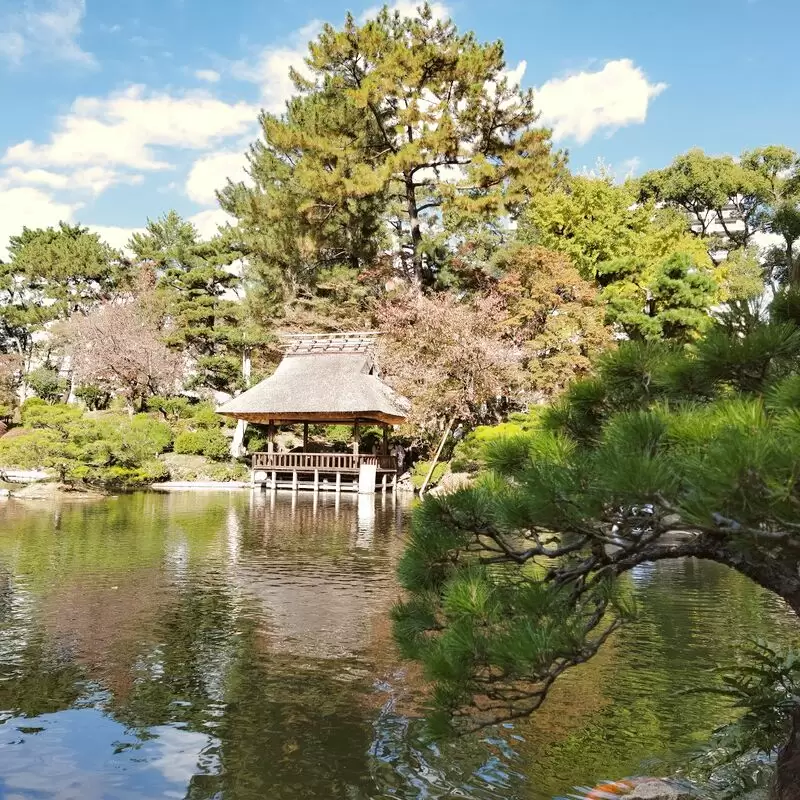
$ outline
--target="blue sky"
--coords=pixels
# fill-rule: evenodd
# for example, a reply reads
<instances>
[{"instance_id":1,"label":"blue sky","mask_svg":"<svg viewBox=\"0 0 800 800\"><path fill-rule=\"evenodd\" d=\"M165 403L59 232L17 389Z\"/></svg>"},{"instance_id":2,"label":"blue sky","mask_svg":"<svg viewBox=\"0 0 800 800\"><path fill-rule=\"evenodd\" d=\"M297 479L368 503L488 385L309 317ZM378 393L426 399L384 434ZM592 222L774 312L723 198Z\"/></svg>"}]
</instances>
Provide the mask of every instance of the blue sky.
<instances>
[{"instance_id":1,"label":"blue sky","mask_svg":"<svg viewBox=\"0 0 800 800\"><path fill-rule=\"evenodd\" d=\"M323 20L339 24L349 8L358 18L371 12L375 3L305 0L0 0L0 159L0 258L8 236L23 227L53 224L62 218L91 225L118 247L150 218L174 207L209 235L224 218L212 193L229 176L240 177L243 151L256 134L258 109L281 110L288 91L287 67L300 64L306 43ZM694 145L713 153L733 153L766 143L782 143L800 150L800 68L793 43L800 25L800 3L793 0L484 0L440 0L434 9L485 40L504 39L509 71L536 90L544 121L554 129L557 146L570 149L572 169L592 168L601 158L621 175L661 166ZM399 7L413 9L414 0L400 0Z\"/></svg>"}]
</instances>

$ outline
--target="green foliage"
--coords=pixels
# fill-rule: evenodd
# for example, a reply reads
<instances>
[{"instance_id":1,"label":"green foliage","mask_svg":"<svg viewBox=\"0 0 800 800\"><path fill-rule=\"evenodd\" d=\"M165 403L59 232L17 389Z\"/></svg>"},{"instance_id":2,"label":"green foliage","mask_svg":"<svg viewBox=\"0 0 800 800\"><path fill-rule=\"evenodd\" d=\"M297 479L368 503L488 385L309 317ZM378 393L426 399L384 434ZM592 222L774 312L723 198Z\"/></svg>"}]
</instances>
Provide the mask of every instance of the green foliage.
<instances>
[{"instance_id":1,"label":"green foliage","mask_svg":"<svg viewBox=\"0 0 800 800\"><path fill-rule=\"evenodd\" d=\"M187 397L168 397L157 395L147 398L147 410L160 412L167 421L174 424L179 420L191 417L192 413L191 403Z\"/></svg>"},{"instance_id":2,"label":"green foliage","mask_svg":"<svg viewBox=\"0 0 800 800\"><path fill-rule=\"evenodd\" d=\"M58 402L62 400L69 387L69 382L65 379L60 377L58 370L50 367L41 367L28 374L27 379L28 386L36 393L39 398L49 402Z\"/></svg>"},{"instance_id":3,"label":"green foliage","mask_svg":"<svg viewBox=\"0 0 800 800\"><path fill-rule=\"evenodd\" d=\"M538 415L534 413L529 415L514 415L513 419L507 422L492 426L478 426L467 434L455 447L451 461L451 468L453 472L477 472L485 466L485 449L487 445L499 439L515 436L526 431L536 429Z\"/></svg>"},{"instance_id":4,"label":"green foliage","mask_svg":"<svg viewBox=\"0 0 800 800\"><path fill-rule=\"evenodd\" d=\"M706 557L735 568L797 605L796 511L800 469L800 329L788 323L769 323L750 316L735 320L734 310L689 348L663 342L629 341L603 355L592 378L577 382L526 431L513 431L507 425L493 433L479 429L460 445L461 452L478 460L485 471L473 486L441 498L426 498L414 513L413 530L398 571L409 598L394 611L396 635L405 654L419 660L438 687L432 698L437 725L451 718L470 728L536 710L551 683L569 666L589 659L619 624L636 612L616 578L640 562L684 556ZM796 694L788 692L785 708L794 708ZM765 722L772 735L785 731Z\"/></svg>"},{"instance_id":5,"label":"green foliage","mask_svg":"<svg viewBox=\"0 0 800 800\"><path fill-rule=\"evenodd\" d=\"M226 460L229 456L230 445L228 440L218 428L202 428L195 430L186 430L177 436L174 443L174 452L181 454L200 454L215 460Z\"/></svg>"},{"instance_id":6,"label":"green foliage","mask_svg":"<svg viewBox=\"0 0 800 800\"><path fill-rule=\"evenodd\" d=\"M263 140L251 148L250 161L255 189L230 184L221 194L222 207L239 218L242 236L261 283L282 286L284 295L296 287L313 285L317 277L342 268L379 275L387 270L379 257L385 229L391 224L399 244L393 254L403 261L405 274L432 284L447 255L438 231L427 237L423 223L435 222L434 213L439 208L453 230L463 230L479 220L515 213L527 196L547 186L557 173L561 158L551 153L549 131L537 128L532 93L509 83L501 43L479 43L473 34L460 34L451 21L436 20L428 3L408 17L383 9L376 18L360 26L350 14L339 31L327 24L308 48L309 78L293 73L297 95L289 102L285 116L262 115ZM445 180L440 173L457 164L462 180ZM432 174L423 180L423 169Z\"/></svg>"},{"instance_id":7,"label":"green foliage","mask_svg":"<svg viewBox=\"0 0 800 800\"><path fill-rule=\"evenodd\" d=\"M598 267L601 282L608 282L601 296L606 303L607 321L617 325L631 339L691 341L710 325L711 319L708 311L719 294L719 288L716 282L685 254L676 253L650 267L636 263L632 258L606 262Z\"/></svg>"},{"instance_id":8,"label":"green foliage","mask_svg":"<svg viewBox=\"0 0 800 800\"><path fill-rule=\"evenodd\" d=\"M692 772L722 787L721 800L730 800L754 789L768 787L774 772L773 758L777 750L786 740L790 732L800 690L800 651L776 646L759 640L746 647L736 665L722 674L720 686L698 691L727 698L739 719L717 729L709 746L696 759Z\"/></svg>"},{"instance_id":9,"label":"green foliage","mask_svg":"<svg viewBox=\"0 0 800 800\"><path fill-rule=\"evenodd\" d=\"M411 470L411 481L413 486L417 490L421 488L430 469L431 465L431 461L418 461L413 466ZM429 483L429 487L435 486L441 479L447 470L449 465L445 462L439 461L435 466Z\"/></svg>"},{"instance_id":10,"label":"green foliage","mask_svg":"<svg viewBox=\"0 0 800 800\"><path fill-rule=\"evenodd\" d=\"M139 260L154 265L156 272L156 291L168 312L171 324L165 339L168 345L195 358L195 373L192 386L206 386L217 390L230 391L242 385L241 367L242 351L249 343L250 329L242 315L242 305L224 297L229 290L239 287L241 279L226 267L239 256L231 251L223 237L218 237L207 243L201 242L194 226L184 220L173 210L156 220L148 220L146 232L132 235L130 247Z\"/></svg>"},{"instance_id":11,"label":"green foliage","mask_svg":"<svg viewBox=\"0 0 800 800\"><path fill-rule=\"evenodd\" d=\"M169 472L157 457L172 445L172 431L166 423L144 414L134 415L107 413L89 416L76 406L50 405L39 399L27 400L21 410L23 427L0 439L0 465L21 468L43 468L54 472L61 482L81 483L128 488L167 478Z\"/></svg>"},{"instance_id":12,"label":"green foliage","mask_svg":"<svg viewBox=\"0 0 800 800\"><path fill-rule=\"evenodd\" d=\"M79 386L75 391L75 396L84 403L89 410L106 410L111 400L111 393L102 387L91 385Z\"/></svg>"}]
</instances>

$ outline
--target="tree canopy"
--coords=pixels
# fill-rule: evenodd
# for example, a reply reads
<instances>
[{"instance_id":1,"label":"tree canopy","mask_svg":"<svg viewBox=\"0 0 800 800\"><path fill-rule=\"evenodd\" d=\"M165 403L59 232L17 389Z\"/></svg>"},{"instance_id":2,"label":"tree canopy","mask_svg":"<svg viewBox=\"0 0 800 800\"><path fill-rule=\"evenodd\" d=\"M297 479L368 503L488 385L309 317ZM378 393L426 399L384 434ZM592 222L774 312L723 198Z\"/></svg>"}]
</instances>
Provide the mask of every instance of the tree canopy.
<instances>
[{"instance_id":1,"label":"tree canopy","mask_svg":"<svg viewBox=\"0 0 800 800\"><path fill-rule=\"evenodd\" d=\"M587 661L633 611L616 578L641 563L684 557L709 559L736 569L783 598L796 613L800 611L800 564L795 523L798 494L800 330L785 297L767 323L752 316L728 315L690 349L663 342L625 342L599 359L596 375L573 384L561 400L545 411L534 432L500 439L487 452L488 471L473 488L425 501L415 515L412 537L399 571L410 598L395 609L395 633L407 655L421 660L437 687L433 702L444 717L474 727L531 713L540 705L553 681L569 667ZM779 761L780 781L796 788L798 752L789 745Z\"/></svg>"}]
</instances>

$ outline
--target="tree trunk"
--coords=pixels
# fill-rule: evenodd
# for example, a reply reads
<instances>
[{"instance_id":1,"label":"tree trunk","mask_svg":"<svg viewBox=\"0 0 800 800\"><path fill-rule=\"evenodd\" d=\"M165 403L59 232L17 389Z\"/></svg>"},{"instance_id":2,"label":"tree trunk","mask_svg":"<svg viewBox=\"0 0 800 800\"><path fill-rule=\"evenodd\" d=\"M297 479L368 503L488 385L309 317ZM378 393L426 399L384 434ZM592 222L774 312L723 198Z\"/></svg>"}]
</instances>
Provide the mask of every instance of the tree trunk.
<instances>
[{"instance_id":1,"label":"tree trunk","mask_svg":"<svg viewBox=\"0 0 800 800\"><path fill-rule=\"evenodd\" d=\"M776 773L771 795L771 800L800 800L800 704L793 711L791 732L789 738L779 752L776 765Z\"/></svg>"},{"instance_id":2,"label":"tree trunk","mask_svg":"<svg viewBox=\"0 0 800 800\"><path fill-rule=\"evenodd\" d=\"M422 282L423 274L422 253L421 249L422 237L416 198L416 188L414 185L413 176L409 175L405 179L407 210L409 217L411 235L412 255L412 264L415 279L420 285Z\"/></svg>"},{"instance_id":3,"label":"tree trunk","mask_svg":"<svg viewBox=\"0 0 800 800\"><path fill-rule=\"evenodd\" d=\"M799 258L796 264L793 255L793 243L791 239L786 238L786 254L788 275L790 286L797 287L800 283L800 260Z\"/></svg>"}]
</instances>

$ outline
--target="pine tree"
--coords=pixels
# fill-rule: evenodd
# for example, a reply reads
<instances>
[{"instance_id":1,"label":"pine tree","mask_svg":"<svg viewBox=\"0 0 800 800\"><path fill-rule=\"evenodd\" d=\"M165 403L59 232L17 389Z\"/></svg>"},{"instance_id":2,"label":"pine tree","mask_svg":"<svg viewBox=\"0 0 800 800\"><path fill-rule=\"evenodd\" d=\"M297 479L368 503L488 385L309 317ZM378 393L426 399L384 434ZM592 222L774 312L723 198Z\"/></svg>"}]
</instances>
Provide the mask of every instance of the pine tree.
<instances>
[{"instance_id":1,"label":"pine tree","mask_svg":"<svg viewBox=\"0 0 800 800\"><path fill-rule=\"evenodd\" d=\"M194 226L180 217L176 212L171 211L157 220L148 220L146 233L134 234L129 245L139 262L149 265L156 275L156 290L161 299L164 322L164 339L169 346L191 357L194 361L193 385L228 391L242 384L242 351L245 347L247 327L242 324L243 307L231 294L241 283L241 279L231 268L232 254L217 240L202 243Z\"/></svg>"},{"instance_id":2,"label":"pine tree","mask_svg":"<svg viewBox=\"0 0 800 800\"><path fill-rule=\"evenodd\" d=\"M471 33L461 35L451 21L436 20L427 2L412 18L384 8L375 18L359 26L349 14L340 31L327 24L308 52L309 80L293 75L299 96L291 102L284 117L263 116L264 145L256 144L251 153L251 172L256 183L255 192L232 186L222 194L223 206L239 217L254 236L287 224L279 240L299 239L293 250L304 253L297 232L308 233L308 251L315 256L334 241L325 235L328 229L342 237L349 219L363 220L367 227L351 226L356 238L339 248L341 260L356 269L364 265L364 247L379 225L390 228L397 245L395 253L408 275L420 282L432 283L438 265L426 237L426 228L435 228L444 213L461 219L517 213L523 200L553 181L561 161L551 150L549 132L537 127L532 95L508 81L501 42L480 44ZM327 226L322 234L303 227L314 220Z\"/></svg>"},{"instance_id":3,"label":"pine tree","mask_svg":"<svg viewBox=\"0 0 800 800\"><path fill-rule=\"evenodd\" d=\"M626 342L600 359L595 376L576 383L544 415L537 431L497 442L486 452L490 469L473 488L424 501L415 514L412 534L399 571L409 598L395 609L395 636L407 656L420 660L436 685L433 720L475 727L532 713L542 703L555 679L571 666L586 662L633 612L618 577L641 563L685 557L705 558L738 570L780 597L800 614L800 551L796 524L800 473L800 329L796 324L797 297L782 295L768 324L751 315L729 315L690 349L659 342ZM800 704L790 711L792 731L778 758L775 798L790 800L800 798Z\"/></svg>"}]
</instances>

